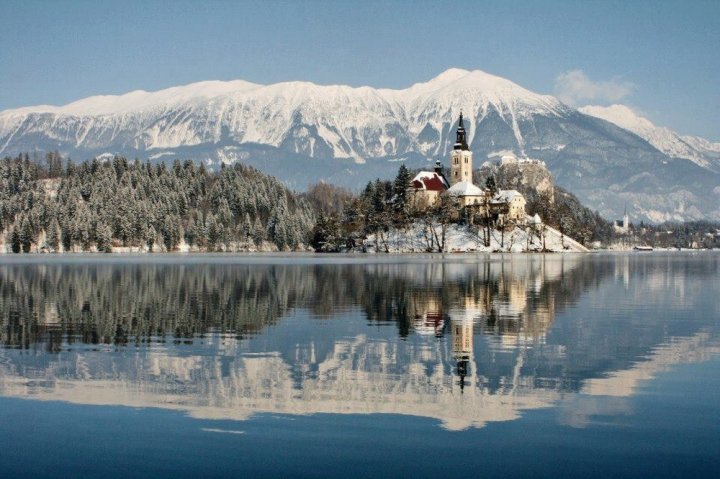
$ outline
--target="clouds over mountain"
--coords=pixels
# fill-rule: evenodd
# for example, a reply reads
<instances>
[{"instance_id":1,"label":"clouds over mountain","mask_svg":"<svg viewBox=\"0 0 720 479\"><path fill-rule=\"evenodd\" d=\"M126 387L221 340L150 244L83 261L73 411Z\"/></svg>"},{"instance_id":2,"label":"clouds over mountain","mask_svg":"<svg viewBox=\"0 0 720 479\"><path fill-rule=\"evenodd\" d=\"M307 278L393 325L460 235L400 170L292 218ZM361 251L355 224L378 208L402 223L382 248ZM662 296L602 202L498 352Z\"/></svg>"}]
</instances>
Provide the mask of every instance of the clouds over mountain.
<instances>
[{"instance_id":1,"label":"clouds over mountain","mask_svg":"<svg viewBox=\"0 0 720 479\"><path fill-rule=\"evenodd\" d=\"M596 81L589 78L586 73L581 70L572 70L558 75L555 80L555 95L564 102L571 105L582 105L591 102L597 102L601 103L612 102L616 102L628 96L634 91L636 87L632 82L624 81L619 78L614 78L610 80L600 81Z\"/></svg>"}]
</instances>

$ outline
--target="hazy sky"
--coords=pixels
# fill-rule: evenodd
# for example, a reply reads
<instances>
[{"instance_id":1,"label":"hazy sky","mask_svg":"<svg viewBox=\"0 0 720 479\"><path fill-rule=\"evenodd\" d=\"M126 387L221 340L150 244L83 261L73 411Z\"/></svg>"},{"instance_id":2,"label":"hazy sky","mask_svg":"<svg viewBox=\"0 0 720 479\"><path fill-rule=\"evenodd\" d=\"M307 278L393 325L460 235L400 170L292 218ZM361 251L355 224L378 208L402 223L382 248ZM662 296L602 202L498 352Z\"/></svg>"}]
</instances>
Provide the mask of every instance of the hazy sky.
<instances>
[{"instance_id":1,"label":"hazy sky","mask_svg":"<svg viewBox=\"0 0 720 479\"><path fill-rule=\"evenodd\" d=\"M186 1L56 1L0 0L0 110L38 104L64 104L91 95L124 93L135 89L155 90L202 80L238 78L260 83L303 79L317 83L400 88L430 79L450 67L478 69L507 78L535 92L555 94L574 105L625 103L657 123L685 134L695 134L720 142L720 0L652 1L456 1L440 2L412 1L290 1L286 2Z\"/></svg>"}]
</instances>

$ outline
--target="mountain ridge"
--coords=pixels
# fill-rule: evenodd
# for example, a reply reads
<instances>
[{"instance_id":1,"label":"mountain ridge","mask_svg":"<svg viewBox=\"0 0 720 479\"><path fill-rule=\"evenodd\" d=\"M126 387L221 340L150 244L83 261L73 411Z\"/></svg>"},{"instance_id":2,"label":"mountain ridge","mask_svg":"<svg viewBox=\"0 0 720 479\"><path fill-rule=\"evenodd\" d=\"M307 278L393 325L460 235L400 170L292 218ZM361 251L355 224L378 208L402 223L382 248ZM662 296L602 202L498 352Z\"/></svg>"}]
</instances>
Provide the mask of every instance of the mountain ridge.
<instances>
[{"instance_id":1,"label":"mountain ridge","mask_svg":"<svg viewBox=\"0 0 720 479\"><path fill-rule=\"evenodd\" d=\"M83 159L120 154L154 161L191 158L211 166L242 161L274 175L297 189L322 179L359 190L368 179L393 176L399 160L411 167L424 167L438 159L445 159L454 142L454 131L460 111L464 113L470 146L478 165L508 153L545 160L560 185L574 192L583 202L610 218L620 213L627 202L637 218L650 220L720 218L720 208L709 201L720 195L720 178L709 160L705 163L667 155L638 133L570 107L553 96L534 93L506 79L478 70L450 69L427 81L416 83L405 89L383 89L291 82L262 85L241 80L199 82L152 92L136 91L121 95L94 96L61 106L28 107L0 112L0 154L6 155L29 151L57 151ZM698 145L714 145L701 138L681 140Z\"/></svg>"},{"instance_id":2,"label":"mountain ridge","mask_svg":"<svg viewBox=\"0 0 720 479\"><path fill-rule=\"evenodd\" d=\"M636 134L646 140L660 151L672 157L685 158L705 168L711 169L716 172L720 171L720 143L714 143L701 137L686 135L681 135L666 127L659 127L627 106L618 104L614 104L606 107L590 105L579 108L581 112L610 122Z\"/></svg>"}]
</instances>

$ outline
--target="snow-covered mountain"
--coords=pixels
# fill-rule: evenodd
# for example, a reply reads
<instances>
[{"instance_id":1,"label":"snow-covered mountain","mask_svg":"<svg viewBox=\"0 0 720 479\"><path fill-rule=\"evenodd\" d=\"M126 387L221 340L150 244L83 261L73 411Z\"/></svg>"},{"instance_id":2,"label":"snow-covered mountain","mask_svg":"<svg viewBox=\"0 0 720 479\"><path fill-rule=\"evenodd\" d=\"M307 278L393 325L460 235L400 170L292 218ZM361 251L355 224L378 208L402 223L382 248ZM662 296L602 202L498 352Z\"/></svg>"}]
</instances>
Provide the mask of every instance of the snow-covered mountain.
<instances>
[{"instance_id":1,"label":"snow-covered mountain","mask_svg":"<svg viewBox=\"0 0 720 479\"><path fill-rule=\"evenodd\" d=\"M713 143L697 136L682 136L666 127L658 127L649 120L639 115L627 106L615 104L607 107L599 106L586 106L578 109L583 113L608 121L634 133L646 140L657 149L671 157L682 158L690 160L704 168L720 171L720 143Z\"/></svg>"},{"instance_id":2,"label":"snow-covered mountain","mask_svg":"<svg viewBox=\"0 0 720 479\"><path fill-rule=\"evenodd\" d=\"M428 82L416 84L405 90L380 90L367 87L323 86L305 82L289 82L264 86L242 81L222 82L204 82L153 92L136 91L120 96L99 96L87 98L61 107L41 106L4 111L0 115L0 154L16 150L24 138L40 138L61 148L86 149L131 149L151 151L205 144L217 144L229 140L236 143L254 143L287 149L295 153L316 157L351 158L360 163L369 158L416 151L429 155L445 154L449 129L462 109L477 112L484 117L491 111L501 112L513 125L536 114L561 114L568 109L553 97L534 94L507 80L478 71L451 69ZM519 144L523 144L522 133L515 126L513 132Z\"/></svg>"},{"instance_id":3,"label":"snow-covered mountain","mask_svg":"<svg viewBox=\"0 0 720 479\"><path fill-rule=\"evenodd\" d=\"M79 160L116 154L155 161L191 158L212 165L242 161L276 176L298 189L322 179L359 190L370 178L395 176L399 160L411 167L427 166L437 158L445 160L454 140L454 131L460 111L464 114L470 147L474 151L476 165L506 153L545 160L560 185L577 194L582 201L609 217L619 215L626 203L634 217L653 220L720 217L720 177L711 164L661 151L638 132L583 113L548 95L536 94L508 80L480 71L451 69L428 81L400 90L318 85L302 81L263 85L240 81L209 81L152 92L136 91L120 96L94 96L63 106L36 106L0 112L0 156L53 149ZM714 149L714 145L701 139L683 139L697 151Z\"/></svg>"}]
</instances>

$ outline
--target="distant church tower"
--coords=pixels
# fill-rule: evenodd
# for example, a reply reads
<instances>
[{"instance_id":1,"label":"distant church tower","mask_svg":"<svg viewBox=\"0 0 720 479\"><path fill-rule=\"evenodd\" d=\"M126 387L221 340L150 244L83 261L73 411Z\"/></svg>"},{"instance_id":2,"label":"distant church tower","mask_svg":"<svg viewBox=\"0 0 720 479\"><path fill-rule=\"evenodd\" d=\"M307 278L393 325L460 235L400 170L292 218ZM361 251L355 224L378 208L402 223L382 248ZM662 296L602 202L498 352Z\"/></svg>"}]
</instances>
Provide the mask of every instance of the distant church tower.
<instances>
[{"instance_id":1,"label":"distant church tower","mask_svg":"<svg viewBox=\"0 0 720 479\"><path fill-rule=\"evenodd\" d=\"M629 231L629 216L627 212L627 206L625 206L624 214L622 220L616 220L614 223L614 228L617 233L623 234L627 234Z\"/></svg>"},{"instance_id":2,"label":"distant church tower","mask_svg":"<svg viewBox=\"0 0 720 479\"><path fill-rule=\"evenodd\" d=\"M625 208L623 218L623 229L627 232L629 229L629 216L627 212L627 206L625 206Z\"/></svg>"},{"instance_id":3,"label":"distant church tower","mask_svg":"<svg viewBox=\"0 0 720 479\"><path fill-rule=\"evenodd\" d=\"M459 182L464 181L472 182L472 153L469 149L467 142L462 113L461 111L456 135L456 141L451 155L450 182L451 186Z\"/></svg>"}]
</instances>

